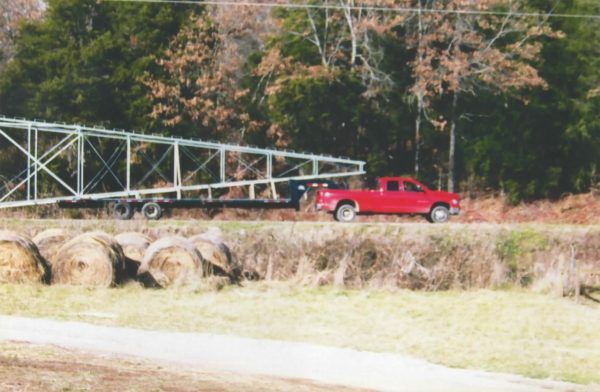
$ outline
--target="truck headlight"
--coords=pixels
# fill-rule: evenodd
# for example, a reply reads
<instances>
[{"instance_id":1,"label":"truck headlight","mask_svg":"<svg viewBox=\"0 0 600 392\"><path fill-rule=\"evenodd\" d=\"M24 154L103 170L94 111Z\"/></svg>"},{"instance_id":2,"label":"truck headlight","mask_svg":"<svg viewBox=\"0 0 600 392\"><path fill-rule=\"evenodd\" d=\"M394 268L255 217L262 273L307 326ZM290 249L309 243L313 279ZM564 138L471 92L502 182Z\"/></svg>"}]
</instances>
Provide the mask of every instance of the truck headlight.
<instances>
[{"instance_id":1,"label":"truck headlight","mask_svg":"<svg viewBox=\"0 0 600 392\"><path fill-rule=\"evenodd\" d=\"M453 199L452 202L453 205L458 205L459 203L460 202L456 199Z\"/></svg>"}]
</instances>

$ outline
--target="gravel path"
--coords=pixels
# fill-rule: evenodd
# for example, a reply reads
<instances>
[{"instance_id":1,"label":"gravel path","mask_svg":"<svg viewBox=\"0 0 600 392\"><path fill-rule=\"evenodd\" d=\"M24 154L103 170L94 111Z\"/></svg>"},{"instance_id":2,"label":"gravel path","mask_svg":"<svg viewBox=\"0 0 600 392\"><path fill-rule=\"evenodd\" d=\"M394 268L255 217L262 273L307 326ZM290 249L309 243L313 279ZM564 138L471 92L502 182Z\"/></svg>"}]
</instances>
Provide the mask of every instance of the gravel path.
<instances>
[{"instance_id":1,"label":"gravel path","mask_svg":"<svg viewBox=\"0 0 600 392\"><path fill-rule=\"evenodd\" d=\"M561 391L579 391L584 389L574 385L556 382L532 380L518 376L448 368L394 354L364 352L309 344L262 340L206 334L163 332L98 326L82 323L0 316L0 340L5 340L53 345L97 353L136 357L179 364L205 371L262 375L284 378L305 379L320 383L387 391L490 391L540 392Z\"/></svg>"}]
</instances>

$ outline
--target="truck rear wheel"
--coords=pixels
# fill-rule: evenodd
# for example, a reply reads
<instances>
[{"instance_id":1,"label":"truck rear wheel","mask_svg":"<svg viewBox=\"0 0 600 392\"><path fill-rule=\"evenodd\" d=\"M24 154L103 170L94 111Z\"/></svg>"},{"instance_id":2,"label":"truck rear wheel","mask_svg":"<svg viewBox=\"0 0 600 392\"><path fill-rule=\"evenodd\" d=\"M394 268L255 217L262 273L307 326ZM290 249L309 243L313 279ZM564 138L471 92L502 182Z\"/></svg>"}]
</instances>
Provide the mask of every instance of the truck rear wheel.
<instances>
[{"instance_id":1,"label":"truck rear wheel","mask_svg":"<svg viewBox=\"0 0 600 392\"><path fill-rule=\"evenodd\" d=\"M132 207L129 203L121 202L114 204L113 211L113 215L116 219L121 220L128 220L132 218L134 214L134 211Z\"/></svg>"},{"instance_id":2,"label":"truck rear wheel","mask_svg":"<svg viewBox=\"0 0 600 392\"><path fill-rule=\"evenodd\" d=\"M352 205L348 204L344 204L337 208L336 212L335 213L335 217L337 221L347 223L352 222L355 218L357 214L355 209Z\"/></svg>"},{"instance_id":3,"label":"truck rear wheel","mask_svg":"<svg viewBox=\"0 0 600 392\"><path fill-rule=\"evenodd\" d=\"M428 220L432 223L444 223L448 221L449 217L449 210L446 206L440 205L438 205L433 208L432 209L428 217L429 218Z\"/></svg>"},{"instance_id":4,"label":"truck rear wheel","mask_svg":"<svg viewBox=\"0 0 600 392\"><path fill-rule=\"evenodd\" d=\"M146 203L142 208L142 212L144 216L147 220L159 220L162 215L162 209L159 204L154 202L149 202L151 203Z\"/></svg>"}]
</instances>

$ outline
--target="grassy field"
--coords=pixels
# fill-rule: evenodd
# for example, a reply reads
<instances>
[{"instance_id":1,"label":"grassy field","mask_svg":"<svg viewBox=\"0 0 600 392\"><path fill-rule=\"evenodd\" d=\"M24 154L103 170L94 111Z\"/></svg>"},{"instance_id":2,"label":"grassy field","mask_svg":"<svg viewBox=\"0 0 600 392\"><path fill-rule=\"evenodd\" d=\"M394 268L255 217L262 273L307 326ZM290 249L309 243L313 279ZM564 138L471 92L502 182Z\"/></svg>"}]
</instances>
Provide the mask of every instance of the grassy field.
<instances>
[{"instance_id":1,"label":"grassy field","mask_svg":"<svg viewBox=\"0 0 600 392\"><path fill-rule=\"evenodd\" d=\"M357 291L332 288L305 288L283 283L253 283L216 292L146 290L133 285L122 288L97 290L63 287L0 285L0 314L89 322L104 325L190 332L207 332L261 338L308 342L373 351L402 353L449 366L514 373L537 378L549 378L587 384L600 382L600 306L593 303L577 304L570 300L518 290L500 291L452 291L433 293L405 291Z\"/></svg>"},{"instance_id":2,"label":"grassy field","mask_svg":"<svg viewBox=\"0 0 600 392\"><path fill-rule=\"evenodd\" d=\"M284 391L306 392L313 391L332 392L351 392L351 389L333 386L323 386L303 381L280 380L275 378L228 374L202 373L173 366L131 359L119 359L93 355L54 347L35 346L24 344L0 342L0 391L54 392L77 391L104 391L108 392L119 391L140 392L145 391L196 392L227 392L246 391L253 392L274 391Z\"/></svg>"}]
</instances>

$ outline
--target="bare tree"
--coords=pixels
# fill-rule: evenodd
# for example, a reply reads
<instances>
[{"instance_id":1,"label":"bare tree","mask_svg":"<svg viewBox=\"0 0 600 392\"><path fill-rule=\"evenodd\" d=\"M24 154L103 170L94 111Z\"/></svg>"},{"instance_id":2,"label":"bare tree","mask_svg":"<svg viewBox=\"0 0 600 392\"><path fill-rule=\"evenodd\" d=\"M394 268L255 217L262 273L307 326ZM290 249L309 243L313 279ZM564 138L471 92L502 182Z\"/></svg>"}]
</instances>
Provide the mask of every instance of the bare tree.
<instances>
[{"instance_id":1,"label":"bare tree","mask_svg":"<svg viewBox=\"0 0 600 392\"><path fill-rule=\"evenodd\" d=\"M2 0L0 3L0 69L2 69L3 65L13 57L14 53L14 42L17 35L18 26L19 22L25 19L35 20L41 18L43 12L44 6L43 2L39 0Z\"/></svg>"},{"instance_id":2,"label":"bare tree","mask_svg":"<svg viewBox=\"0 0 600 392\"><path fill-rule=\"evenodd\" d=\"M367 89L367 94L375 94L380 87L392 85L392 80L388 74L381 69L381 61L385 55L373 40L374 34L385 34L390 32L392 28L400 23L404 16L393 12L384 12L374 8L392 8L409 2L401 0L325 0L316 2L311 0L302 0L301 4L308 5L304 10L297 11L301 17L300 22L293 25L279 26L288 34L301 39L313 46L318 54L320 61L319 67L323 71L333 70L339 67L350 68L358 73ZM316 4L322 7L316 8L309 7ZM279 48L273 48L274 52L278 52ZM312 70L317 71L312 64Z\"/></svg>"}]
</instances>

